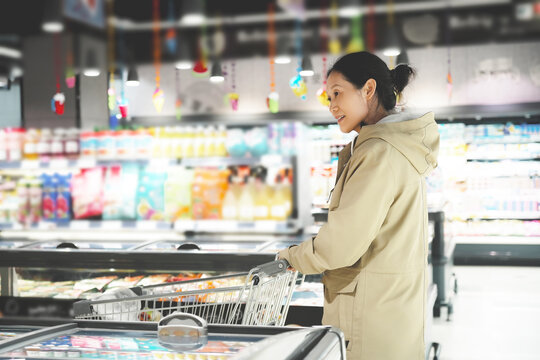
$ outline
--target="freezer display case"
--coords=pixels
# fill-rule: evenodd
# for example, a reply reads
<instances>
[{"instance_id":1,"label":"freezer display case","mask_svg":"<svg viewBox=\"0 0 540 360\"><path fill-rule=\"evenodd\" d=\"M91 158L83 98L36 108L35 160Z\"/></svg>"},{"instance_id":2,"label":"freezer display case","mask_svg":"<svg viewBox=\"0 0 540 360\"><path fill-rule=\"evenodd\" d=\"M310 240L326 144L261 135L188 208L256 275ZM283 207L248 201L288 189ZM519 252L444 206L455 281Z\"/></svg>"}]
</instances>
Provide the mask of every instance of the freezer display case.
<instances>
[{"instance_id":1,"label":"freezer display case","mask_svg":"<svg viewBox=\"0 0 540 360\"><path fill-rule=\"evenodd\" d=\"M237 359L345 359L344 337L338 329L329 327L309 328L221 325L207 325L194 318L173 315L157 323L91 321L48 321L49 326L0 342L0 359L22 358L31 359L71 358L126 359L134 360L143 359L177 359L208 360ZM0 329L6 327L21 326L21 321L29 324L30 320L13 319L0 319Z\"/></svg>"},{"instance_id":2,"label":"freezer display case","mask_svg":"<svg viewBox=\"0 0 540 360\"><path fill-rule=\"evenodd\" d=\"M53 240L41 241L21 246L21 248L47 250L67 248L93 250L129 250L139 245L139 242L123 241L114 241L114 242L103 240L75 240L71 241Z\"/></svg>"}]
</instances>

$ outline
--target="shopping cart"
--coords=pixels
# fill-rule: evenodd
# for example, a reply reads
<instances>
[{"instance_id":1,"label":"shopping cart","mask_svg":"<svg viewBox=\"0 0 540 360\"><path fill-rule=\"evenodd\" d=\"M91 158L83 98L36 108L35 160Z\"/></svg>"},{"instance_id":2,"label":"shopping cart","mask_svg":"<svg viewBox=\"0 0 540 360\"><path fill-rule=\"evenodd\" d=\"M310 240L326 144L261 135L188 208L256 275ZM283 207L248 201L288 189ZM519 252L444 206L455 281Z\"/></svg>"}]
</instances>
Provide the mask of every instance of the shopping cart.
<instances>
[{"instance_id":1,"label":"shopping cart","mask_svg":"<svg viewBox=\"0 0 540 360\"><path fill-rule=\"evenodd\" d=\"M303 281L296 271L288 270L289 265L286 260L279 260L260 265L245 273L217 276L177 282L123 289L104 294L95 300L82 300L74 304L74 316L78 319L120 321L150 321L155 322L174 312L182 312L197 315L212 324L273 325L280 326L284 325L293 291L298 281Z\"/></svg>"}]
</instances>

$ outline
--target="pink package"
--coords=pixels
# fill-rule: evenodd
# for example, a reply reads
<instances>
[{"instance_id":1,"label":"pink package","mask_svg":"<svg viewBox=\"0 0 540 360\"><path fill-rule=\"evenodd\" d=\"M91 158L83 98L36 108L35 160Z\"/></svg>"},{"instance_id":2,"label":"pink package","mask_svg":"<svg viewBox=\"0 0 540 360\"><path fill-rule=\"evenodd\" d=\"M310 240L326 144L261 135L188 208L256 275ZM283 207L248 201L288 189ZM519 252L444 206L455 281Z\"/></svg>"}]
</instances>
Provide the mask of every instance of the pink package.
<instances>
[{"instance_id":1,"label":"pink package","mask_svg":"<svg viewBox=\"0 0 540 360\"><path fill-rule=\"evenodd\" d=\"M75 175L72 180L72 197L74 218L79 219L88 218L101 215L103 211L103 198L104 176L104 169L100 167L96 168L88 169L83 169L80 173Z\"/></svg>"}]
</instances>

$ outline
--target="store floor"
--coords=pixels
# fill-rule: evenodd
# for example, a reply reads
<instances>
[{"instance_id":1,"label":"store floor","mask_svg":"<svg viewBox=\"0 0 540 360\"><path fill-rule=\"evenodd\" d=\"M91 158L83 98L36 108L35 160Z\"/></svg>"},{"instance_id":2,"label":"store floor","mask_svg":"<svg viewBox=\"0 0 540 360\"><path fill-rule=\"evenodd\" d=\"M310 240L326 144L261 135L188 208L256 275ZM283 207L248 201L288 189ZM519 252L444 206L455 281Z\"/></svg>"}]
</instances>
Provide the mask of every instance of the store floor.
<instances>
[{"instance_id":1,"label":"store floor","mask_svg":"<svg viewBox=\"0 0 540 360\"><path fill-rule=\"evenodd\" d=\"M540 267L484 267L456 266L454 269L458 279L459 293L454 299L454 314L450 322L446 322L446 313L444 309L441 317L434 320L433 329L433 339L442 345L440 360L527 360L540 359Z\"/></svg>"}]
</instances>

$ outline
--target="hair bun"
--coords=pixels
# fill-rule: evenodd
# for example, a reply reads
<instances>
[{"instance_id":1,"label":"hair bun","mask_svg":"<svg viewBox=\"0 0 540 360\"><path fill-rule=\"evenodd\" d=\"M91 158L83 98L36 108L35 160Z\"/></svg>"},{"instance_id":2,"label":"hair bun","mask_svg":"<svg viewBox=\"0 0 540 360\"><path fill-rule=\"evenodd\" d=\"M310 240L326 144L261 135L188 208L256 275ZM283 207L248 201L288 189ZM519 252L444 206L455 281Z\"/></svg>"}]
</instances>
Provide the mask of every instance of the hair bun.
<instances>
[{"instance_id":1,"label":"hair bun","mask_svg":"<svg viewBox=\"0 0 540 360\"><path fill-rule=\"evenodd\" d=\"M395 90L397 94L401 93L410 81L415 74L415 70L406 64L398 64L395 68L390 71L391 76L393 81Z\"/></svg>"}]
</instances>

